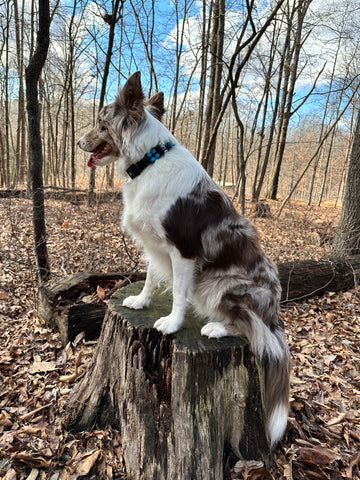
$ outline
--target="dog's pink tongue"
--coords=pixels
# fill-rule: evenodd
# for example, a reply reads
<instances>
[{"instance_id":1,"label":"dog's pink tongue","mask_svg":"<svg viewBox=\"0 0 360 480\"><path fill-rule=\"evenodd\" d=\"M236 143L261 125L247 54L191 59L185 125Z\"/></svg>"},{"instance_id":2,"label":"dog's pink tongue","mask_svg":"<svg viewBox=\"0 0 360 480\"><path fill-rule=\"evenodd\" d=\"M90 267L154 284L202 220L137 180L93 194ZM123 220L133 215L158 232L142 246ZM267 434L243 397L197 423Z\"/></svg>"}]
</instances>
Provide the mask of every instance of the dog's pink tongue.
<instances>
[{"instance_id":1,"label":"dog's pink tongue","mask_svg":"<svg viewBox=\"0 0 360 480\"><path fill-rule=\"evenodd\" d=\"M96 163L96 160L99 160L110 153L112 150L111 146L105 143L103 143L92 153L87 164L89 168L90 167L94 167Z\"/></svg>"}]
</instances>

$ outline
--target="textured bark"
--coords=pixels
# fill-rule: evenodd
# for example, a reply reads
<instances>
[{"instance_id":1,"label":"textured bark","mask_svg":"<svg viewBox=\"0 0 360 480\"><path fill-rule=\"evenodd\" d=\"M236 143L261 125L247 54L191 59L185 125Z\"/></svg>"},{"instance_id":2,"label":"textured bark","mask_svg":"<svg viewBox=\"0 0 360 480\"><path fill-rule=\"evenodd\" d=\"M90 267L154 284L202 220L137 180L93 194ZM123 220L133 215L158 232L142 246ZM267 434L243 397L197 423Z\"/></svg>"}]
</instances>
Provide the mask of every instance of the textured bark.
<instances>
[{"instance_id":1,"label":"textured bark","mask_svg":"<svg viewBox=\"0 0 360 480\"><path fill-rule=\"evenodd\" d=\"M320 261L310 260L297 261L278 264L279 276L282 288L282 302L296 301L304 298L322 294L327 291L345 291L357 286L360 279L360 255L347 258L340 258Z\"/></svg>"},{"instance_id":2,"label":"textured bark","mask_svg":"<svg viewBox=\"0 0 360 480\"><path fill-rule=\"evenodd\" d=\"M306 14L312 0L300 0L293 3L292 9L289 13L288 19L290 23L290 28L289 33L294 32L294 37L287 51L285 62L282 98L279 117L279 121L280 127L278 132L276 150L276 164L272 182L270 198L276 201L281 169L285 150L287 135L291 117L294 113L293 108L293 99L295 91L295 87L298 76L298 70L300 55L304 41L303 34ZM296 19L296 23L291 25Z\"/></svg>"},{"instance_id":3,"label":"textured bark","mask_svg":"<svg viewBox=\"0 0 360 480\"><path fill-rule=\"evenodd\" d=\"M350 163L349 168L343 204L339 223L333 245L333 253L338 256L344 256L360 254L360 203L359 199L360 185L360 110L359 110L350 159Z\"/></svg>"},{"instance_id":4,"label":"textured bark","mask_svg":"<svg viewBox=\"0 0 360 480\"><path fill-rule=\"evenodd\" d=\"M151 327L158 317L169 313L171 309L171 298L169 294L162 295L156 294L151 307L140 311L129 310L122 306L123 297L140 292L142 286L139 282L122 288L110 301L97 347L91 364L85 376L75 387L68 400L67 409L67 426L75 430L110 424L120 430L128 479L182 480L187 479L219 480L223 478L224 462L240 458L269 460L269 447L265 432L262 394L264 389L262 365L257 362L242 339L234 338L211 340L200 336L200 329L193 317L188 314L186 327L175 335L164 336Z\"/></svg>"},{"instance_id":5,"label":"textured bark","mask_svg":"<svg viewBox=\"0 0 360 480\"><path fill-rule=\"evenodd\" d=\"M46 285L42 286L39 291L39 296L38 315L43 319L51 326L59 330L61 342L65 345L70 341L74 340L77 335L84 330L86 340L92 340L98 338L106 311L106 304L95 296L92 302L83 302L84 296L88 296L96 293L98 285L105 290L115 289L119 282L126 281L126 277L119 273L93 273L85 272L71 275L61 280L52 286ZM138 274L131 277L132 281L143 280L146 274Z\"/></svg>"},{"instance_id":6,"label":"textured bark","mask_svg":"<svg viewBox=\"0 0 360 480\"><path fill-rule=\"evenodd\" d=\"M109 30L107 51L104 66L102 77L102 81L100 95L98 111L100 111L104 104L107 84L110 68L111 61L113 53L113 45L115 37L115 28L117 23L121 17L121 11L123 3L123 0L114 0L112 3L112 10L111 14L106 14L103 18L105 22L109 25ZM89 194L88 203L91 204L92 202L92 195L94 191L95 187L95 177L96 167L92 167L90 172L89 189Z\"/></svg>"},{"instance_id":7,"label":"textured bark","mask_svg":"<svg viewBox=\"0 0 360 480\"><path fill-rule=\"evenodd\" d=\"M49 0L39 1L39 27L35 52L31 57L28 65L25 71L27 108L29 141L29 166L33 205L34 247L38 271L39 282L40 284L48 279L50 275L50 267L46 241L46 234L43 179L43 164L42 143L40 127L40 106L38 100L38 84L40 77L47 55L50 40L49 33L51 20L49 6Z\"/></svg>"},{"instance_id":8,"label":"textured bark","mask_svg":"<svg viewBox=\"0 0 360 480\"><path fill-rule=\"evenodd\" d=\"M205 114L205 121L203 137L203 147L201 157L201 162L204 167L211 176L213 175L214 167L216 143L215 139L210 150L206 156L205 155L212 130L220 111L222 99L221 96L221 87L223 64L224 33L225 25L225 0L214 0L212 8L212 17L213 21L210 45L210 60L211 58L209 85L207 96L207 104Z\"/></svg>"}]
</instances>

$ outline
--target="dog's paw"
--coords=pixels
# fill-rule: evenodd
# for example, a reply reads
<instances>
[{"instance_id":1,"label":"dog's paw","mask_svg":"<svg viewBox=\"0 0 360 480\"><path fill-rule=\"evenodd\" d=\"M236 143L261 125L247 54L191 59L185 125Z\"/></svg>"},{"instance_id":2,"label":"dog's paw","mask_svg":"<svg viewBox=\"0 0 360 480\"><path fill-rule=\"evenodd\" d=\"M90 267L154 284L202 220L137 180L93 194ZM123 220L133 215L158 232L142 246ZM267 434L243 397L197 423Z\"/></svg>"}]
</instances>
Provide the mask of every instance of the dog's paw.
<instances>
[{"instance_id":1,"label":"dog's paw","mask_svg":"<svg viewBox=\"0 0 360 480\"><path fill-rule=\"evenodd\" d=\"M149 306L149 300L145 299L140 295L136 296L130 296L125 299L124 300L122 305L128 308L134 309L138 310Z\"/></svg>"},{"instance_id":2,"label":"dog's paw","mask_svg":"<svg viewBox=\"0 0 360 480\"><path fill-rule=\"evenodd\" d=\"M165 335L174 333L179 330L181 325L182 321L175 317L175 316L171 314L166 317L162 317L155 322L154 324L154 328L161 332Z\"/></svg>"},{"instance_id":3,"label":"dog's paw","mask_svg":"<svg viewBox=\"0 0 360 480\"><path fill-rule=\"evenodd\" d=\"M201 335L206 336L210 338L220 338L228 335L226 328L223 323L217 322L210 322L207 324L203 326L201 330Z\"/></svg>"}]
</instances>

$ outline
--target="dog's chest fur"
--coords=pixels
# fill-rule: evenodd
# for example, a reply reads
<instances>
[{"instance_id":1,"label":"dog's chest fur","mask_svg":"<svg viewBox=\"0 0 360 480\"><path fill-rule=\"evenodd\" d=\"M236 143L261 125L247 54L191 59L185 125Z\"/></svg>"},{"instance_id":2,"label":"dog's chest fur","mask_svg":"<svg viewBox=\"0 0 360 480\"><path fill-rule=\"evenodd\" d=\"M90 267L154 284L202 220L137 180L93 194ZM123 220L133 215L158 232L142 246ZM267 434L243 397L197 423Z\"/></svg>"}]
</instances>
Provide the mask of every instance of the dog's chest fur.
<instances>
[{"instance_id":1,"label":"dog's chest fur","mask_svg":"<svg viewBox=\"0 0 360 480\"><path fill-rule=\"evenodd\" d=\"M175 161L172 157L172 152L168 152L167 158L162 158L143 172L139 177L126 183L123 188L123 195L124 207L122 224L129 231L136 242L148 253L149 249L156 250L169 248L168 235L164 227L164 221L175 202L180 198L186 198L191 190L199 181L203 174L201 167L195 162L191 160L189 154L183 156ZM175 148L185 150L180 145Z\"/></svg>"}]
</instances>

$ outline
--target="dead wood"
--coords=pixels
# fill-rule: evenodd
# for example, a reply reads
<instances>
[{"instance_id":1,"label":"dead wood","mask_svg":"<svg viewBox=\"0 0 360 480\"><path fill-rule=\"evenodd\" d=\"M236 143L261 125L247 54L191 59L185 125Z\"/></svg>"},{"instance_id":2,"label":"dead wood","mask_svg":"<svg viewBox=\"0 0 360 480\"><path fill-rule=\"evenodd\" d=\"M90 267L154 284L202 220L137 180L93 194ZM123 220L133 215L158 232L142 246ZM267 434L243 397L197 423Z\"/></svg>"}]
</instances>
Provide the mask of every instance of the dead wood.
<instances>
[{"instance_id":1,"label":"dead wood","mask_svg":"<svg viewBox=\"0 0 360 480\"><path fill-rule=\"evenodd\" d=\"M96 293L98 286L105 290L106 298L110 298L113 292L122 285L117 283L129 278L120 273L92 273L86 272L72 275L63 279L54 285L41 287L38 314L49 324L59 330L62 343L66 344L69 340L73 340L80 331L85 331L85 337L90 340L98 337L107 306ZM279 275L282 288L282 303L301 300L330 291L336 292L348 290L357 286L360 278L360 255L349 258L317 261L313 260L306 260L282 263L278 265ZM128 280L132 281L143 280L146 275L137 273Z\"/></svg>"},{"instance_id":2,"label":"dead wood","mask_svg":"<svg viewBox=\"0 0 360 480\"><path fill-rule=\"evenodd\" d=\"M74 339L78 333L84 331L86 340L92 340L98 338L106 310L104 299L126 283L144 279L145 274L138 273L128 276L118 273L95 273L85 272L71 275L52 285L46 285L40 288L39 295L38 315L49 325L59 330L61 342L65 345Z\"/></svg>"},{"instance_id":3,"label":"dead wood","mask_svg":"<svg viewBox=\"0 0 360 480\"><path fill-rule=\"evenodd\" d=\"M51 186L44 186L44 195L45 199L60 200L64 200L73 203L87 203L89 194L87 190L75 189ZM93 192L92 197L92 203L105 203L110 201L121 200L121 191L108 191L106 192ZM29 194L26 189L0 189L0 198L27 198Z\"/></svg>"},{"instance_id":4,"label":"dead wood","mask_svg":"<svg viewBox=\"0 0 360 480\"><path fill-rule=\"evenodd\" d=\"M282 302L296 301L324 293L329 291L336 292L349 290L357 286L360 278L360 255L351 257L317 261L313 260L306 260L282 263L278 264L279 276L282 288Z\"/></svg>"},{"instance_id":5,"label":"dead wood","mask_svg":"<svg viewBox=\"0 0 360 480\"><path fill-rule=\"evenodd\" d=\"M75 387L67 402L67 426L76 431L109 424L120 430L128 479L179 479L218 480L223 477L224 462L240 458L269 460L269 447L265 432L262 394L264 386L262 369L241 338L210 340L200 336L200 329L194 317L187 315L187 326L175 335L164 336L151 327L158 317L169 313L171 309L171 294L156 294L151 307L140 311L129 310L122 306L123 297L139 293L143 282L126 286L117 292L108 303L108 309L94 356L86 374Z\"/></svg>"}]
</instances>

